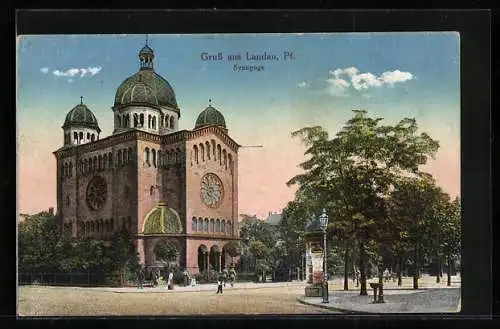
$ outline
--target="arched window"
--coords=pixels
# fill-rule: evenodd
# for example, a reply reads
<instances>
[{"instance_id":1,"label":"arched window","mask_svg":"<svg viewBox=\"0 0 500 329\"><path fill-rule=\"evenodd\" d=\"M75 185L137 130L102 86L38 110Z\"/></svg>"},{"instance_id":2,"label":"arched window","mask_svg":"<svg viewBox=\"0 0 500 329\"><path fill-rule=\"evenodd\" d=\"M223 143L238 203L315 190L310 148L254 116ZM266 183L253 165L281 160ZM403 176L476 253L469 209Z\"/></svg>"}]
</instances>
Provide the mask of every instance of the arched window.
<instances>
[{"instance_id":1,"label":"arched window","mask_svg":"<svg viewBox=\"0 0 500 329\"><path fill-rule=\"evenodd\" d=\"M98 157L98 169L101 170L102 170L103 164L102 157L100 154Z\"/></svg>"},{"instance_id":2,"label":"arched window","mask_svg":"<svg viewBox=\"0 0 500 329\"><path fill-rule=\"evenodd\" d=\"M227 171L227 152L224 148L223 153L223 159L225 168Z\"/></svg>"},{"instance_id":3,"label":"arched window","mask_svg":"<svg viewBox=\"0 0 500 329\"><path fill-rule=\"evenodd\" d=\"M224 219L221 221L221 233L225 233L226 231L226 223Z\"/></svg>"},{"instance_id":4,"label":"arched window","mask_svg":"<svg viewBox=\"0 0 500 329\"><path fill-rule=\"evenodd\" d=\"M124 165L128 163L128 153L127 155L128 149L124 148L126 149L123 149L123 163Z\"/></svg>"},{"instance_id":5,"label":"arched window","mask_svg":"<svg viewBox=\"0 0 500 329\"><path fill-rule=\"evenodd\" d=\"M219 219L216 220L215 232L220 232L221 230L221 223Z\"/></svg>"},{"instance_id":6,"label":"arched window","mask_svg":"<svg viewBox=\"0 0 500 329\"><path fill-rule=\"evenodd\" d=\"M204 162L205 160L205 152L203 143L200 143L199 145L201 156L201 161Z\"/></svg>"},{"instance_id":7,"label":"arched window","mask_svg":"<svg viewBox=\"0 0 500 329\"><path fill-rule=\"evenodd\" d=\"M155 165L155 168L157 164L156 159L156 150L154 149L152 149L152 161L154 167Z\"/></svg>"},{"instance_id":8,"label":"arched window","mask_svg":"<svg viewBox=\"0 0 500 329\"><path fill-rule=\"evenodd\" d=\"M208 141L205 143L206 151L207 160L210 160L210 144Z\"/></svg>"},{"instance_id":9,"label":"arched window","mask_svg":"<svg viewBox=\"0 0 500 329\"><path fill-rule=\"evenodd\" d=\"M92 134L91 136L91 140L92 142L95 141L95 134Z\"/></svg>"},{"instance_id":10,"label":"arched window","mask_svg":"<svg viewBox=\"0 0 500 329\"><path fill-rule=\"evenodd\" d=\"M227 234L229 234L229 236L232 232L232 223L228 220L226 224Z\"/></svg>"},{"instance_id":11,"label":"arched window","mask_svg":"<svg viewBox=\"0 0 500 329\"><path fill-rule=\"evenodd\" d=\"M79 142L80 144L83 139L83 132L80 132L79 135Z\"/></svg>"},{"instance_id":12,"label":"arched window","mask_svg":"<svg viewBox=\"0 0 500 329\"><path fill-rule=\"evenodd\" d=\"M96 171L97 165L97 156L94 156L93 159L93 171Z\"/></svg>"},{"instance_id":13,"label":"arched window","mask_svg":"<svg viewBox=\"0 0 500 329\"><path fill-rule=\"evenodd\" d=\"M148 115L148 128L152 128L151 127L152 120L151 115Z\"/></svg>"},{"instance_id":14,"label":"arched window","mask_svg":"<svg viewBox=\"0 0 500 329\"><path fill-rule=\"evenodd\" d=\"M162 166L162 159L163 161L162 156L163 156L161 150L158 150L157 153L157 158L158 156L157 166L160 167Z\"/></svg>"},{"instance_id":15,"label":"arched window","mask_svg":"<svg viewBox=\"0 0 500 329\"><path fill-rule=\"evenodd\" d=\"M104 154L103 157L103 170L106 170L107 166L107 154Z\"/></svg>"},{"instance_id":16,"label":"arched window","mask_svg":"<svg viewBox=\"0 0 500 329\"><path fill-rule=\"evenodd\" d=\"M195 232L197 231L197 221L196 217L193 217L192 220L192 231Z\"/></svg>"},{"instance_id":17,"label":"arched window","mask_svg":"<svg viewBox=\"0 0 500 329\"><path fill-rule=\"evenodd\" d=\"M116 116L116 120L117 126L119 129L122 125L121 116L117 115Z\"/></svg>"},{"instance_id":18,"label":"arched window","mask_svg":"<svg viewBox=\"0 0 500 329\"><path fill-rule=\"evenodd\" d=\"M213 158L215 162L216 160L216 144L215 140L212 139L211 142L212 146Z\"/></svg>"},{"instance_id":19,"label":"arched window","mask_svg":"<svg viewBox=\"0 0 500 329\"><path fill-rule=\"evenodd\" d=\"M118 150L117 155L117 165L121 165L122 163L122 150Z\"/></svg>"},{"instance_id":20,"label":"arched window","mask_svg":"<svg viewBox=\"0 0 500 329\"><path fill-rule=\"evenodd\" d=\"M141 128L144 127L144 114L141 113L139 117L139 123Z\"/></svg>"},{"instance_id":21,"label":"arched window","mask_svg":"<svg viewBox=\"0 0 500 329\"><path fill-rule=\"evenodd\" d=\"M208 232L209 226L209 222L208 218L205 218L204 221L204 226L203 228L204 232Z\"/></svg>"},{"instance_id":22,"label":"arched window","mask_svg":"<svg viewBox=\"0 0 500 329\"><path fill-rule=\"evenodd\" d=\"M150 156L149 149L147 146L145 149L145 161L147 165L150 165Z\"/></svg>"},{"instance_id":23,"label":"arched window","mask_svg":"<svg viewBox=\"0 0 500 329\"><path fill-rule=\"evenodd\" d=\"M91 136L90 138L90 134L88 131L87 136L87 140L90 140Z\"/></svg>"},{"instance_id":24,"label":"arched window","mask_svg":"<svg viewBox=\"0 0 500 329\"><path fill-rule=\"evenodd\" d=\"M110 151L108 154L109 169L111 169L113 165L113 159L112 154Z\"/></svg>"},{"instance_id":25,"label":"arched window","mask_svg":"<svg viewBox=\"0 0 500 329\"><path fill-rule=\"evenodd\" d=\"M69 167L69 174L71 178L73 175L73 164L74 163L70 162Z\"/></svg>"},{"instance_id":26,"label":"arched window","mask_svg":"<svg viewBox=\"0 0 500 329\"><path fill-rule=\"evenodd\" d=\"M84 159L83 164L83 172L86 173L88 172L88 163L87 159Z\"/></svg>"},{"instance_id":27,"label":"arched window","mask_svg":"<svg viewBox=\"0 0 500 329\"><path fill-rule=\"evenodd\" d=\"M171 157L170 152L171 151L167 150L165 152L165 158L164 165L167 166L169 165L170 157Z\"/></svg>"},{"instance_id":28,"label":"arched window","mask_svg":"<svg viewBox=\"0 0 500 329\"><path fill-rule=\"evenodd\" d=\"M154 186L151 186L150 189L150 194L151 196L154 195Z\"/></svg>"},{"instance_id":29,"label":"arched window","mask_svg":"<svg viewBox=\"0 0 500 329\"><path fill-rule=\"evenodd\" d=\"M172 116L171 115L169 121L170 119L170 128L173 129L174 129L174 117Z\"/></svg>"},{"instance_id":30,"label":"arched window","mask_svg":"<svg viewBox=\"0 0 500 329\"><path fill-rule=\"evenodd\" d=\"M217 146L217 154L218 160L220 165L222 165L222 160L221 147L219 143Z\"/></svg>"},{"instance_id":31,"label":"arched window","mask_svg":"<svg viewBox=\"0 0 500 329\"><path fill-rule=\"evenodd\" d=\"M78 133L76 132L74 132L74 138L73 136L74 142L76 145L78 142Z\"/></svg>"},{"instance_id":32,"label":"arched window","mask_svg":"<svg viewBox=\"0 0 500 329\"><path fill-rule=\"evenodd\" d=\"M137 113L134 113L133 116L133 127L136 128L138 127L139 121L139 117Z\"/></svg>"},{"instance_id":33,"label":"arched window","mask_svg":"<svg viewBox=\"0 0 500 329\"><path fill-rule=\"evenodd\" d=\"M210 223L209 230L212 234L213 233L215 229L215 222L213 218L211 220L210 218Z\"/></svg>"},{"instance_id":34,"label":"arched window","mask_svg":"<svg viewBox=\"0 0 500 329\"><path fill-rule=\"evenodd\" d=\"M100 227L101 225L99 221L96 221L96 231L99 232L100 232Z\"/></svg>"},{"instance_id":35,"label":"arched window","mask_svg":"<svg viewBox=\"0 0 500 329\"><path fill-rule=\"evenodd\" d=\"M132 154L133 156L132 152L132 148L129 147L128 150L128 163L133 163Z\"/></svg>"},{"instance_id":36,"label":"arched window","mask_svg":"<svg viewBox=\"0 0 500 329\"><path fill-rule=\"evenodd\" d=\"M176 163L181 164L183 160L182 154L180 149L177 148L176 151Z\"/></svg>"},{"instance_id":37,"label":"arched window","mask_svg":"<svg viewBox=\"0 0 500 329\"><path fill-rule=\"evenodd\" d=\"M69 206L70 204L70 195L68 195L70 194L66 195L66 206Z\"/></svg>"},{"instance_id":38,"label":"arched window","mask_svg":"<svg viewBox=\"0 0 500 329\"><path fill-rule=\"evenodd\" d=\"M160 120L159 118L160 122L159 123L160 127L163 127L164 125L164 117L165 117L163 113L160 114Z\"/></svg>"},{"instance_id":39,"label":"arched window","mask_svg":"<svg viewBox=\"0 0 500 329\"><path fill-rule=\"evenodd\" d=\"M152 129L156 129L156 116L153 116L152 119Z\"/></svg>"},{"instance_id":40,"label":"arched window","mask_svg":"<svg viewBox=\"0 0 500 329\"><path fill-rule=\"evenodd\" d=\"M195 159L196 164L200 163L199 162L198 147L197 145L194 145Z\"/></svg>"},{"instance_id":41,"label":"arched window","mask_svg":"<svg viewBox=\"0 0 500 329\"><path fill-rule=\"evenodd\" d=\"M198 218L197 225L197 230L198 232L202 232L203 230L203 220L202 218Z\"/></svg>"}]
</instances>

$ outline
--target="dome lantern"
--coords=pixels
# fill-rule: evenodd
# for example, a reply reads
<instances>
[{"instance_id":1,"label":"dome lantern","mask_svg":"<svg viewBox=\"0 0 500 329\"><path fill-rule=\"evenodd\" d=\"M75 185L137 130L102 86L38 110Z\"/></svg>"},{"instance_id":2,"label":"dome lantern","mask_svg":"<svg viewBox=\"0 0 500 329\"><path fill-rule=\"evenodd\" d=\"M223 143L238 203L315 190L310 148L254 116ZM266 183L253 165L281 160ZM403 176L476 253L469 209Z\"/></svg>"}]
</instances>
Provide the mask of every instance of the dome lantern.
<instances>
[{"instance_id":1,"label":"dome lantern","mask_svg":"<svg viewBox=\"0 0 500 329\"><path fill-rule=\"evenodd\" d=\"M146 34L146 41L145 46L141 49L139 53L140 65L141 70L145 70L149 69L152 70L153 68L154 51L149 47L148 42L148 38Z\"/></svg>"}]
</instances>

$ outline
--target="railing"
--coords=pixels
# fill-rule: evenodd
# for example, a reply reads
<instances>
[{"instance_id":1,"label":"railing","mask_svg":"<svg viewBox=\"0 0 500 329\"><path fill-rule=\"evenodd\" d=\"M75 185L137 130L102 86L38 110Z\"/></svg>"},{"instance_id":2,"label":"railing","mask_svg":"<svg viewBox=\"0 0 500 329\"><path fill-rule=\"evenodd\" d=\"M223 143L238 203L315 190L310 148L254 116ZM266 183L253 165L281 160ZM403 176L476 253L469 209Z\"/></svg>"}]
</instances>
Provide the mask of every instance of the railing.
<instances>
[{"instance_id":1,"label":"railing","mask_svg":"<svg viewBox=\"0 0 500 329\"><path fill-rule=\"evenodd\" d=\"M127 284L126 280L123 275L117 274L112 275L96 272L59 273L54 273L41 272L37 273L18 273L18 285L35 285L58 286L69 286L92 287L113 287L125 285Z\"/></svg>"}]
</instances>

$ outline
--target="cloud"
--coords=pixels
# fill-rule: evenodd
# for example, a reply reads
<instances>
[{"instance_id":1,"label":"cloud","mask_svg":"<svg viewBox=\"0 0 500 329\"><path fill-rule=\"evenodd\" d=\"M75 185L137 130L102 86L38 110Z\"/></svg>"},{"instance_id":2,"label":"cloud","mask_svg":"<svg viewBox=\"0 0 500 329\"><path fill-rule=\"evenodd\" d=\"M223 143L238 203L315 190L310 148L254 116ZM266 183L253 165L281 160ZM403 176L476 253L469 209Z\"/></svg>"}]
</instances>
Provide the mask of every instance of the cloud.
<instances>
[{"instance_id":1,"label":"cloud","mask_svg":"<svg viewBox=\"0 0 500 329\"><path fill-rule=\"evenodd\" d=\"M350 83L343 79L337 78L331 78L326 80L327 84L327 90L331 95L338 96L348 96L345 92L348 87L349 89Z\"/></svg>"},{"instance_id":2,"label":"cloud","mask_svg":"<svg viewBox=\"0 0 500 329\"><path fill-rule=\"evenodd\" d=\"M379 76L369 72L360 73L359 69L355 67L349 67L345 68L340 68L333 70L329 70L329 76L331 77L326 80L328 92L335 96L348 96L347 92L351 87L357 91L366 90L375 87L381 87L385 85L392 86L397 83L405 82L413 79L414 75L409 72L405 72L398 70L384 72ZM365 99L367 97L362 95Z\"/></svg>"},{"instance_id":3,"label":"cloud","mask_svg":"<svg viewBox=\"0 0 500 329\"><path fill-rule=\"evenodd\" d=\"M48 67L44 67L40 69L40 72L44 73L42 74L47 74L49 72L49 68Z\"/></svg>"},{"instance_id":4,"label":"cloud","mask_svg":"<svg viewBox=\"0 0 500 329\"><path fill-rule=\"evenodd\" d=\"M403 72L399 70L394 70L396 71L387 71L383 73L382 74L379 78L382 82L387 84L392 85L395 83L409 81L407 80L411 80L415 77L409 72Z\"/></svg>"},{"instance_id":5,"label":"cloud","mask_svg":"<svg viewBox=\"0 0 500 329\"><path fill-rule=\"evenodd\" d=\"M95 66L97 67L79 68L71 68L65 71L58 70L54 70L52 73L56 76L59 77L74 77L78 75L82 78L86 76L88 76L92 77L101 72L102 68L101 66Z\"/></svg>"},{"instance_id":6,"label":"cloud","mask_svg":"<svg viewBox=\"0 0 500 329\"><path fill-rule=\"evenodd\" d=\"M297 87L298 87L302 88L310 86L310 84L308 82L304 81L303 81L299 83L298 82Z\"/></svg>"},{"instance_id":7,"label":"cloud","mask_svg":"<svg viewBox=\"0 0 500 329\"><path fill-rule=\"evenodd\" d=\"M352 86L353 86L356 90L367 89L371 87L379 87L383 84L376 76L371 73L364 73L360 74L357 74L351 77Z\"/></svg>"}]
</instances>

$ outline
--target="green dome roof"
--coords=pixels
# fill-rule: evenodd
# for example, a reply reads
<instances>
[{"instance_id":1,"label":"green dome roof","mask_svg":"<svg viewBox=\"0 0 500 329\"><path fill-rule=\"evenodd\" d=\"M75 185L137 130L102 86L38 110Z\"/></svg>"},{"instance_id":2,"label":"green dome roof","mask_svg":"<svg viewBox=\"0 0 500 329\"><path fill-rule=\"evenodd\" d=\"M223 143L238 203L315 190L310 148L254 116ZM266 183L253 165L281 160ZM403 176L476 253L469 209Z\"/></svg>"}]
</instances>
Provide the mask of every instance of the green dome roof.
<instances>
[{"instance_id":1,"label":"green dome roof","mask_svg":"<svg viewBox=\"0 0 500 329\"><path fill-rule=\"evenodd\" d=\"M135 74L123 81L116 91L114 106L118 106L135 103L145 103L162 106L168 106L177 109L177 101L173 90L170 84L153 70L140 70Z\"/></svg>"},{"instance_id":2,"label":"green dome roof","mask_svg":"<svg viewBox=\"0 0 500 329\"><path fill-rule=\"evenodd\" d=\"M196 121L195 125L195 129L201 127L209 125L218 125L224 127L222 128L226 128L226 123L224 117L221 112L220 112L212 106L208 106L205 110L200 113Z\"/></svg>"},{"instance_id":3,"label":"green dome roof","mask_svg":"<svg viewBox=\"0 0 500 329\"><path fill-rule=\"evenodd\" d=\"M71 109L67 115L64 123L63 128L66 128L72 126L81 126L90 128L95 129L99 132L101 131L98 125L98 121L93 113L85 104L82 103L77 105L72 109Z\"/></svg>"},{"instance_id":4,"label":"green dome roof","mask_svg":"<svg viewBox=\"0 0 500 329\"><path fill-rule=\"evenodd\" d=\"M160 203L149 212L146 217L144 227L143 234L152 234L175 233L182 233L183 228L179 214L173 209L167 206L166 204Z\"/></svg>"}]
</instances>

